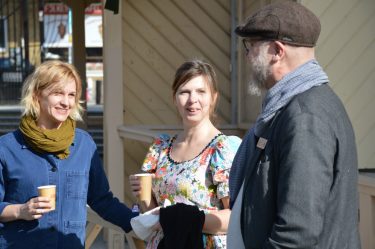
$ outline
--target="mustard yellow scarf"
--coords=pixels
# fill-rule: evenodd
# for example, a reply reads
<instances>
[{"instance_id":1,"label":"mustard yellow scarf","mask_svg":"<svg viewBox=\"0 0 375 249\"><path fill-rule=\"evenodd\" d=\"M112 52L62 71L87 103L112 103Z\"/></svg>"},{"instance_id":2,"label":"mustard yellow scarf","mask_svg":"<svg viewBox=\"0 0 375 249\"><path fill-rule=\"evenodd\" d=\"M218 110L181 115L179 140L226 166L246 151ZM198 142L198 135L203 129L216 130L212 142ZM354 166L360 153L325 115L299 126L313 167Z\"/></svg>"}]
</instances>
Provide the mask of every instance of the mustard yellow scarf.
<instances>
[{"instance_id":1,"label":"mustard yellow scarf","mask_svg":"<svg viewBox=\"0 0 375 249\"><path fill-rule=\"evenodd\" d=\"M72 143L74 139L75 121L70 118L63 122L60 128L48 130L49 129L42 129L38 127L36 121L30 116L23 116L21 119L20 125L19 127L25 138L27 144L35 151L39 153L49 152L53 154L60 159L66 159L70 154L69 148Z\"/></svg>"}]
</instances>

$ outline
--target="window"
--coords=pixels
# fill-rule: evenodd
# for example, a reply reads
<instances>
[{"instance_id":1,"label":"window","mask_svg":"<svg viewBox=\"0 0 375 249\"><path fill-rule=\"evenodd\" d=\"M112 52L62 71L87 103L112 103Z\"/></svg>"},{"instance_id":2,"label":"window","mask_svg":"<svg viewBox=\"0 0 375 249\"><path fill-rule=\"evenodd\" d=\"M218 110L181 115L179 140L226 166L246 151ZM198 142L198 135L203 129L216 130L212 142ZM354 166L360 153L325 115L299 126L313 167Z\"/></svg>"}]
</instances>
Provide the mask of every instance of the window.
<instances>
[{"instance_id":1,"label":"window","mask_svg":"<svg viewBox=\"0 0 375 249\"><path fill-rule=\"evenodd\" d=\"M4 16L0 16L0 52L4 52L7 48L8 43L7 38L7 21Z\"/></svg>"}]
</instances>

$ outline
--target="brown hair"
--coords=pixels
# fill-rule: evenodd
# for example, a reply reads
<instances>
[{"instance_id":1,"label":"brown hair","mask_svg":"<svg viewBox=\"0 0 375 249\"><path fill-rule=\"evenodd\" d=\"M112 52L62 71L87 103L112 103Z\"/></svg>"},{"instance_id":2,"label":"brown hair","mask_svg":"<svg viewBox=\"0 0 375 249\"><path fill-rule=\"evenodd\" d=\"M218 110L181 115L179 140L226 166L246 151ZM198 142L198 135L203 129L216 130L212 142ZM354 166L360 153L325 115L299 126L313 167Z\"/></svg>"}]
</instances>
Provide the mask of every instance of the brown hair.
<instances>
[{"instance_id":1,"label":"brown hair","mask_svg":"<svg viewBox=\"0 0 375 249\"><path fill-rule=\"evenodd\" d=\"M218 100L218 86L216 73L211 65L207 63L200 60L192 60L184 63L177 69L174 80L172 85L173 97L174 99L179 88L179 87L183 85L195 77L202 76L205 80L209 87L213 100L210 111L210 117L211 121L215 120L216 116L215 112ZM216 94L216 100L214 97Z\"/></svg>"},{"instance_id":2,"label":"brown hair","mask_svg":"<svg viewBox=\"0 0 375 249\"><path fill-rule=\"evenodd\" d=\"M24 111L22 115L31 115L33 118L38 119L40 114L40 108L39 103L37 97L43 90L48 89L54 90L61 88L64 83L68 80L74 80L76 84L76 94L75 105L70 115L73 120L82 120L81 114L83 109L80 103L80 98L82 91L82 82L80 77L75 67L68 63L56 60L47 61L38 66L32 74L28 76L23 86L22 91L22 98L21 103L24 107Z\"/></svg>"}]
</instances>

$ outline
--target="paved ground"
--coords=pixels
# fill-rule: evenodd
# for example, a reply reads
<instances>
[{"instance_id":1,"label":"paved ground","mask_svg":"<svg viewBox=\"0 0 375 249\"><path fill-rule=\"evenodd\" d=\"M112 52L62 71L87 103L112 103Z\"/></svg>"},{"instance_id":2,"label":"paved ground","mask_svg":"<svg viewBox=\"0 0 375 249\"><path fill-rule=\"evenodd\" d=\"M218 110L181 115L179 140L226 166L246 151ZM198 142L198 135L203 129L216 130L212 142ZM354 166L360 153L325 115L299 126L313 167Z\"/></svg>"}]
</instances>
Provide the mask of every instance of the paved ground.
<instances>
[{"instance_id":1,"label":"paved ground","mask_svg":"<svg viewBox=\"0 0 375 249\"><path fill-rule=\"evenodd\" d=\"M100 232L100 233L96 239L94 243L91 247L90 249L107 249L107 245L106 241L104 241L102 232ZM126 242L124 243L125 245L125 249L129 249L129 248Z\"/></svg>"}]
</instances>

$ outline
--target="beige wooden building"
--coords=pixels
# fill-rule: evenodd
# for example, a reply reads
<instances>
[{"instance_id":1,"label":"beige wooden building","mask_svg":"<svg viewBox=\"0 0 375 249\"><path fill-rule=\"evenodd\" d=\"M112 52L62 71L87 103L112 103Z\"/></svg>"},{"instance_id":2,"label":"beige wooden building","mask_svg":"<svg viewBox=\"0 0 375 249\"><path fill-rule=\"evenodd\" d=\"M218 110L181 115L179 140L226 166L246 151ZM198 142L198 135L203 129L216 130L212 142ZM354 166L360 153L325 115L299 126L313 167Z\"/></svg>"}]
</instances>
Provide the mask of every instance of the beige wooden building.
<instances>
[{"instance_id":1,"label":"beige wooden building","mask_svg":"<svg viewBox=\"0 0 375 249\"><path fill-rule=\"evenodd\" d=\"M110 181L114 192L129 204L134 203L128 185L128 175L139 171L146 152L153 135L159 132L173 133L180 128L178 116L172 103L171 86L175 70L186 59L199 58L211 63L217 71L221 92L218 112L220 119L219 127L226 133L241 135L251 126L260 110L261 98L250 95L247 89L247 67L241 41L233 33L233 28L257 8L265 4L277 1L265 0L121 0L120 4L120 12L117 16L105 9L104 16L104 112L105 163ZM331 86L342 100L348 112L355 130L360 168L375 168L375 97L375 64L372 60L375 56L375 0L301 0L300 2L312 10L321 19L322 29L316 50L318 60L329 76ZM369 187L372 183L364 182L365 194L361 195L361 205L365 203L371 207L362 212L369 216L361 224L361 234L364 248L375 248L375 195ZM122 234L114 232L112 245L118 245Z\"/></svg>"}]
</instances>

